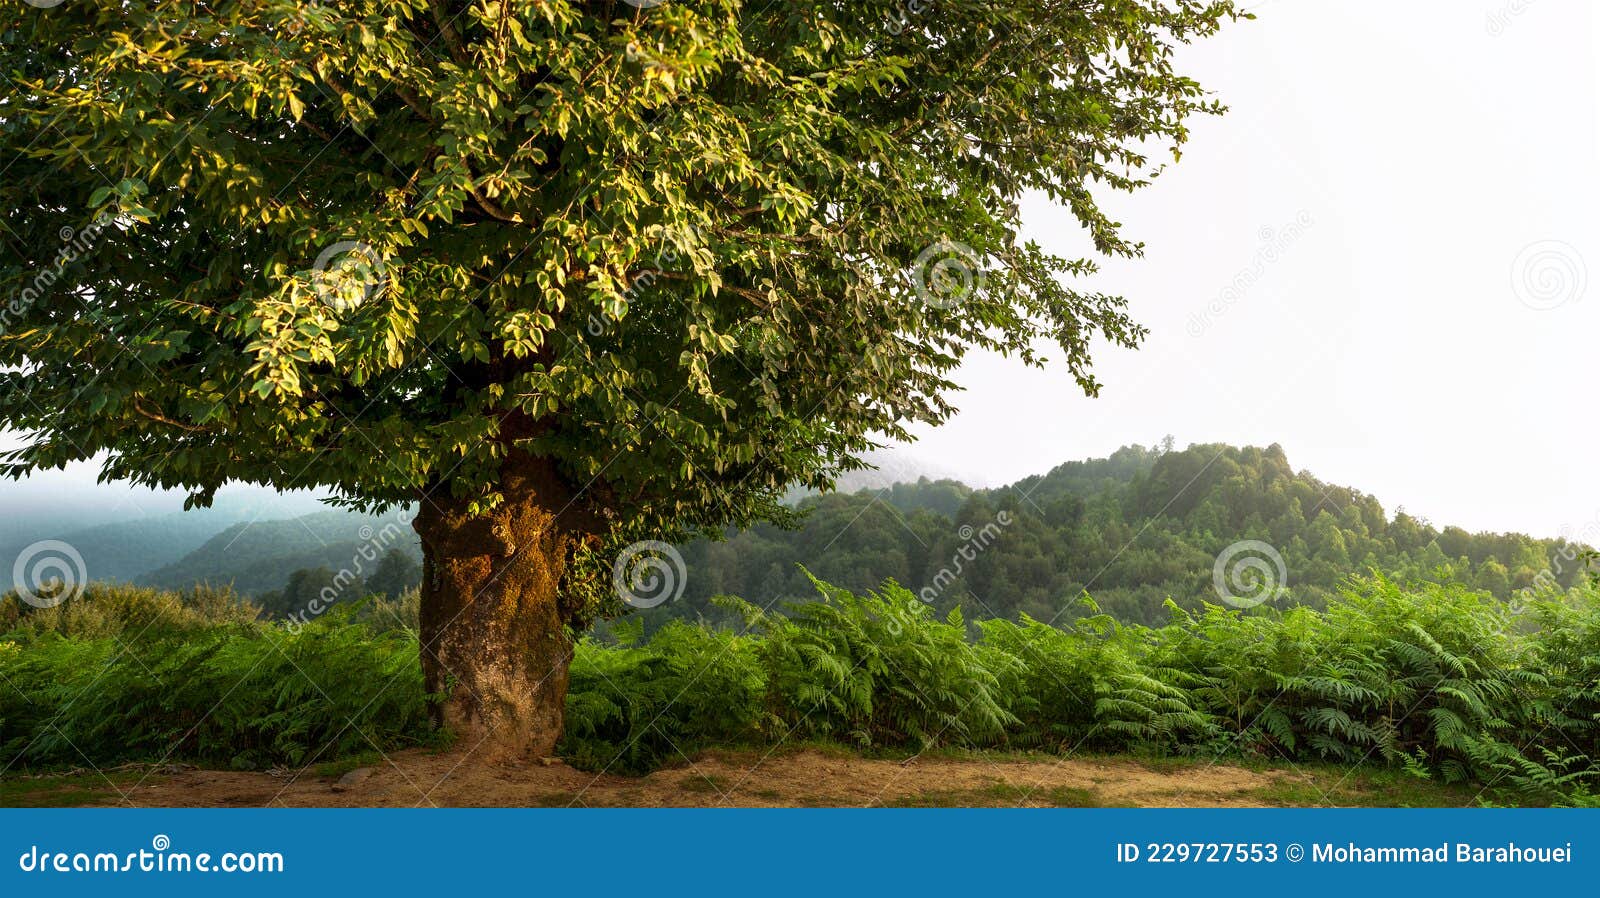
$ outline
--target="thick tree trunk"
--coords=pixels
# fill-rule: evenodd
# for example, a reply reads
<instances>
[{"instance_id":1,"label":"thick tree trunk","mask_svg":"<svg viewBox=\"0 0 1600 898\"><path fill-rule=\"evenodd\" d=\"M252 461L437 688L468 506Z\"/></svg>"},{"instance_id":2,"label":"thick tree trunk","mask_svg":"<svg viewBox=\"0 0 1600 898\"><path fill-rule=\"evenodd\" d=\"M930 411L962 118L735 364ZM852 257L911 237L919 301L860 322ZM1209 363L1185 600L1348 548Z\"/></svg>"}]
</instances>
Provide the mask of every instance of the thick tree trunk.
<instances>
[{"instance_id":1,"label":"thick tree trunk","mask_svg":"<svg viewBox=\"0 0 1600 898\"><path fill-rule=\"evenodd\" d=\"M423 544L424 568L420 615L423 672L427 691L445 696L435 707L435 719L458 736L457 746L489 762L551 756L562 729L572 643L564 627L560 583L573 534L562 527L561 512L570 503L567 491L548 464L526 459L505 465L501 487L507 501L489 515L468 515L465 503L449 500L423 502L414 523Z\"/></svg>"}]
</instances>

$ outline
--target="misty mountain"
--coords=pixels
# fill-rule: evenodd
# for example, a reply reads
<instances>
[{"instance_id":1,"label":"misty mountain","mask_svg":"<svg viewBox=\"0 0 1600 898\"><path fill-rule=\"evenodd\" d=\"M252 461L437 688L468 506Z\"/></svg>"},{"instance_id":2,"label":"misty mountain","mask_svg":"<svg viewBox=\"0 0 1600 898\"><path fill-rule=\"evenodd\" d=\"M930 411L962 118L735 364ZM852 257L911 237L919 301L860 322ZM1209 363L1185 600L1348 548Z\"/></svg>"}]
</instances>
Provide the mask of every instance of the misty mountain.
<instances>
[{"instance_id":1,"label":"misty mountain","mask_svg":"<svg viewBox=\"0 0 1600 898\"><path fill-rule=\"evenodd\" d=\"M1268 570L1279 569L1282 602L1321 606L1349 575L1371 571L1407 578L1462 584L1502 597L1544 583L1573 586L1588 567L1568 545L1518 534L1475 533L1384 510L1373 496L1293 470L1281 449L1201 445L1179 450L1128 446L1106 458L1070 462L1007 486L987 490L926 475L931 469L900 457L845 485L899 475L916 479L794 499L807 514L797 530L760 525L716 541L699 540L680 547L685 564L682 599L646 613L647 618L718 616L710 599L719 594L737 595L760 605L814 595L801 566L830 582L861 592L892 578L919 593L932 586L940 610L962 606L973 617L1027 614L1044 620L1074 615L1078 597L1088 591L1101 607L1128 621L1160 622L1167 598L1189 608L1218 600L1215 565L1241 540L1269 545ZM241 507L224 507L79 530L66 535L85 557L92 579L125 579L168 589L230 584L247 597L283 589L295 571L323 569L366 577L383 553L395 548L420 561L420 546L414 531L398 511L382 518L337 509L278 520L238 519Z\"/></svg>"},{"instance_id":2,"label":"misty mountain","mask_svg":"<svg viewBox=\"0 0 1600 898\"><path fill-rule=\"evenodd\" d=\"M359 575L389 548L398 548L417 559L421 558L420 544L408 521L399 511L380 517L342 510L332 510L285 520L239 523L225 529L178 559L138 578L137 583L176 590L200 583L231 585L241 594L251 596L282 588L294 570L325 567L335 572L348 569Z\"/></svg>"},{"instance_id":3,"label":"misty mountain","mask_svg":"<svg viewBox=\"0 0 1600 898\"><path fill-rule=\"evenodd\" d=\"M61 483L27 481L5 487L4 514L0 516L0 577L0 591L12 587L12 563L31 545L42 540L59 540L72 546L82 557L90 580L131 581L161 566L173 563L227 528L264 517L277 518L304 513L324 506L310 494L283 494L255 488L235 488L219 494L212 507L181 512L182 493L162 494L105 486L86 490L70 488ZM53 491L57 497L53 505L48 498Z\"/></svg>"}]
</instances>

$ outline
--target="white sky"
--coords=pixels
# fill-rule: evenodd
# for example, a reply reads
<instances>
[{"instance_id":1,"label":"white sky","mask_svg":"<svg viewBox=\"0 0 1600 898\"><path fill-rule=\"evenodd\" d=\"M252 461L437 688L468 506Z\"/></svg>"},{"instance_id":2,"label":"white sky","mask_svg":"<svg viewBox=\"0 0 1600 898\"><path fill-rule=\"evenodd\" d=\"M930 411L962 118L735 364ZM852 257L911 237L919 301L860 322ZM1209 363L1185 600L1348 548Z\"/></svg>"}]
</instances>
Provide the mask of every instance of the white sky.
<instances>
[{"instance_id":1,"label":"white sky","mask_svg":"<svg viewBox=\"0 0 1600 898\"><path fill-rule=\"evenodd\" d=\"M1109 205L1149 251L1142 261L1110 263L1091 286L1129 296L1135 317L1153 331L1142 350L1100 353L1101 399L1083 399L1062 369L1034 372L995 357L973 357L961 373L963 413L910 450L917 457L990 486L1171 433L1179 442L1282 443L1292 463L1330 481L1355 486L1440 524L1561 536L1600 521L1600 424L1587 408L1597 383L1594 344L1600 322L1596 14L1584 0L1364 0L1278 0L1253 7L1258 16L1185 53L1183 67L1233 108L1225 118L1198 121L1183 160L1151 189ZM1036 201L1025 209L1034 237L1061 254L1082 254L1082 234L1066 212ZM0 484L0 499L88 485L95 469L77 466L21 486ZM123 504L134 496L112 487L96 494ZM1520 255L1533 263L1526 278L1515 273Z\"/></svg>"},{"instance_id":2,"label":"white sky","mask_svg":"<svg viewBox=\"0 0 1600 898\"><path fill-rule=\"evenodd\" d=\"M1144 260L1107 265L1094 286L1129 297L1135 318L1153 331L1142 350L1100 353L1101 399L1083 399L1061 369L1039 373L991 356L972 358L962 372L961 416L919 441L915 454L997 484L1172 433L1179 443L1283 444L1292 464L1442 524L1554 536L1600 519L1600 424L1587 408L1597 384L1595 342L1600 322L1600 219L1597 215L1597 32L1594 9L1582 0L1353 2L1349 0L1280 0L1253 7L1258 16L1185 53L1182 67L1232 108L1228 116L1198 122L1182 161L1144 192L1109 205L1148 250ZM1024 209L1035 238L1062 254L1081 255L1082 240L1071 216L1041 200Z\"/></svg>"}]
</instances>

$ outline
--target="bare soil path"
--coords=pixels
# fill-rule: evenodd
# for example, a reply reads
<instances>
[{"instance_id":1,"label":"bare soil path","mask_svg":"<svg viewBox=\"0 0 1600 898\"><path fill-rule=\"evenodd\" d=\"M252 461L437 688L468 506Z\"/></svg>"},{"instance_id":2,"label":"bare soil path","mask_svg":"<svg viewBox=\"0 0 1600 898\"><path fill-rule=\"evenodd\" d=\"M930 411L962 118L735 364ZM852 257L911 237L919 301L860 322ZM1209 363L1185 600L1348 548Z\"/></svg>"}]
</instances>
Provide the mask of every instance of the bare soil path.
<instances>
[{"instance_id":1,"label":"bare soil path","mask_svg":"<svg viewBox=\"0 0 1600 898\"><path fill-rule=\"evenodd\" d=\"M126 769L103 775L94 771L11 784L6 803L45 806L56 804L155 807L497 806L502 807L740 807L831 806L1238 807L1295 804L1458 803L1459 796L1429 796L1426 802L1391 800L1383 783L1366 792L1367 779L1331 773L1186 762L1145 762L1124 758L1025 756L933 755L900 760L866 757L842 750L810 747L778 753L720 750L704 752L683 765L639 777L583 772L556 760L518 765L486 765L460 753L401 752L352 770L348 764L297 771L243 772L186 768Z\"/></svg>"},{"instance_id":2,"label":"bare soil path","mask_svg":"<svg viewBox=\"0 0 1600 898\"><path fill-rule=\"evenodd\" d=\"M905 758L871 757L830 745L805 745L773 750L719 749L702 752L682 764L641 777L580 771L554 758L538 763L492 765L468 752L403 751L292 770L242 772L177 765L139 765L32 776L13 774L0 780L0 807L102 806L171 807L1189 807L1318 806L1473 806L1481 790L1418 780L1396 769L1214 763L1207 760L948 752Z\"/></svg>"}]
</instances>

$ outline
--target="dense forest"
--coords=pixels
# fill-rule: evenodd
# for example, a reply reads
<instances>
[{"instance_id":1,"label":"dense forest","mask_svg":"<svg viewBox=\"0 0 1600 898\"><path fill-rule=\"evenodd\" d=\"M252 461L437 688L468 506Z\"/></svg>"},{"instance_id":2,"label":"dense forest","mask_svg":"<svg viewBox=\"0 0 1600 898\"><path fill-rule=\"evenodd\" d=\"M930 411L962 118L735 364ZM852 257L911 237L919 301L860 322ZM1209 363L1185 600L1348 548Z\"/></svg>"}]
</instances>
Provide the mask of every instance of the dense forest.
<instances>
[{"instance_id":1,"label":"dense forest","mask_svg":"<svg viewBox=\"0 0 1600 898\"><path fill-rule=\"evenodd\" d=\"M970 619L1031 617L1066 621L1082 614L1078 599L1087 591L1106 612L1124 621L1158 626L1168 620L1167 599L1191 609L1219 600L1213 577L1218 554L1240 540L1260 540L1282 555L1284 578L1274 603L1321 608L1349 575L1378 572L1402 580L1467 585L1503 599L1541 584L1571 587L1581 579L1587 547L1517 534L1486 534L1433 525L1402 510L1390 515L1374 497L1294 470L1282 449L1200 445L1179 449L1129 445L1107 458L1068 462L1045 474L995 489L974 489L953 480L920 480L847 492L792 497L804 514L795 530L766 525L682 545L681 593L674 601L638 612L651 631L670 618L733 622L711 599L720 594L737 595L760 606L816 598L806 573L861 593L893 579L943 613L959 606ZM394 600L421 582L420 547L403 514L377 518L333 510L288 521L265 521L231 526L180 560L138 578L138 582L165 589L230 585L276 618L374 593Z\"/></svg>"},{"instance_id":2,"label":"dense forest","mask_svg":"<svg viewBox=\"0 0 1600 898\"><path fill-rule=\"evenodd\" d=\"M1153 625L1167 621L1166 599L1191 608L1218 600L1212 573L1218 554L1238 540L1259 539L1280 552L1288 578L1278 603L1323 607L1348 575L1373 571L1404 580L1465 584L1503 599L1540 584L1571 586L1580 581L1587 548L1516 534L1471 533L1456 527L1437 527L1402 510L1390 515L1373 496L1293 470L1281 447L1243 448L1211 444L1178 449L1128 446L1103 459L1071 462L1006 487L975 491L952 481L905 483L887 489L805 498L805 523L797 531L764 526L683 547L687 573L681 599L645 612L652 626L666 618L722 617L709 598L730 593L760 605L816 595L804 571L847 589L865 592L892 578L944 612L959 605L969 617L1068 619L1080 613L1077 599L1087 590L1103 610L1121 620Z\"/></svg>"}]
</instances>

